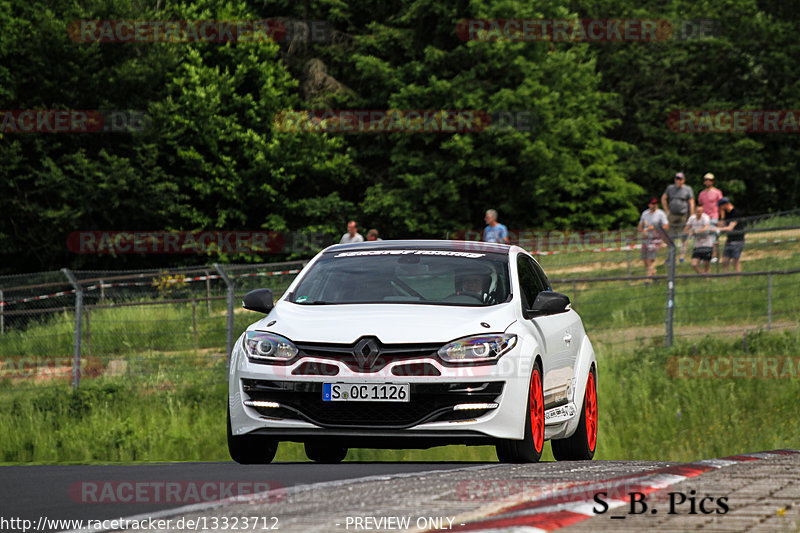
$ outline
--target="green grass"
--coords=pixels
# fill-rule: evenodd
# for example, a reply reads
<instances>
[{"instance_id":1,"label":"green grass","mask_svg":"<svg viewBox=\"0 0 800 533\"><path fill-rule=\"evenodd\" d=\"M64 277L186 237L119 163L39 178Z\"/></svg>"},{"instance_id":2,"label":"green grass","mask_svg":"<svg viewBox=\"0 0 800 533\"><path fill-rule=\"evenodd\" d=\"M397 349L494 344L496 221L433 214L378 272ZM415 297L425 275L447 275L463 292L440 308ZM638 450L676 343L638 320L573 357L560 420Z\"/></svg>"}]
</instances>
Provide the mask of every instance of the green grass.
<instances>
[{"instance_id":1,"label":"green grass","mask_svg":"<svg viewBox=\"0 0 800 533\"><path fill-rule=\"evenodd\" d=\"M796 425L798 376L793 379L713 378L689 378L670 377L666 370L668 358L672 356L691 356L696 351L697 356L796 356L800 347L800 332L796 329L780 333L756 333L748 337L748 351L744 352L741 340L723 340L709 337L694 345L684 342L670 349L656 348L611 355L601 352L599 360L600 459L651 459L688 460L783 448L797 448L800 444L800 426Z\"/></svg>"},{"instance_id":2,"label":"green grass","mask_svg":"<svg viewBox=\"0 0 800 533\"><path fill-rule=\"evenodd\" d=\"M0 394L0 439L0 460L7 463L122 462L145 461L183 461L225 459L221 445L225 434L224 400L226 387L224 383L193 384L166 391L132 386L123 380L87 382L76 393L65 387L39 387L15 394L7 390Z\"/></svg>"}]
</instances>

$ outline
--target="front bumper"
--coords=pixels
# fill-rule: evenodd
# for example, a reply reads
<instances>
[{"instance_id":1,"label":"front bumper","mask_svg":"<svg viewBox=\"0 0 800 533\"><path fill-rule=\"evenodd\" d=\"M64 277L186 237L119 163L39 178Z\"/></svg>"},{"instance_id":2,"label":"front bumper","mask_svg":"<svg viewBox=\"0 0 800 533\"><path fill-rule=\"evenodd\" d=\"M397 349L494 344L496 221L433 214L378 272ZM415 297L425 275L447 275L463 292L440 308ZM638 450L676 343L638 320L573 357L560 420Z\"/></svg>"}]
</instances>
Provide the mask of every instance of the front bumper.
<instances>
[{"instance_id":1,"label":"front bumper","mask_svg":"<svg viewBox=\"0 0 800 533\"><path fill-rule=\"evenodd\" d=\"M232 432L237 435L254 432L269 434L283 440L304 440L318 436L335 437L362 436L366 439L372 438L433 439L439 444L448 442L485 444L496 438L521 439L523 435L531 362L522 357L518 347L506 354L494 365L448 367L433 357L417 357L390 361L375 372L358 372L352 368L352 362L307 356L290 365L270 365L251 362L246 356L240 340L233 350L229 375L229 404ZM410 402L326 402L322 400L322 384L328 382L364 383L368 384L409 383ZM479 408L453 409L464 404L489 404ZM410 364L426 370L420 374L406 371ZM313 367L318 375L298 375L298 371L306 372ZM406 443L402 447L414 447Z\"/></svg>"},{"instance_id":2,"label":"front bumper","mask_svg":"<svg viewBox=\"0 0 800 533\"><path fill-rule=\"evenodd\" d=\"M406 402L382 402L322 401L322 382L275 381L256 379L242 379L240 383L244 405L265 418L303 420L323 428L372 429L378 427L385 429L404 429L435 421L462 421L479 418L497 408L505 383L501 381L447 383L410 383L410 400Z\"/></svg>"}]
</instances>

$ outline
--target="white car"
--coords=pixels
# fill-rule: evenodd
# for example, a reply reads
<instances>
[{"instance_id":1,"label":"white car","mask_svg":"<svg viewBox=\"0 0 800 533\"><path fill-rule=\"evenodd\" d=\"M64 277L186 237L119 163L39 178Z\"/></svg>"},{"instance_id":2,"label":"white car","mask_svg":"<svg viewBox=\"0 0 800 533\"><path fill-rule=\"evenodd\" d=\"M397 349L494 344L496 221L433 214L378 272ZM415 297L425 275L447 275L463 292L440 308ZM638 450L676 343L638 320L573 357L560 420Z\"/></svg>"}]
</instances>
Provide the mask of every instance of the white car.
<instances>
[{"instance_id":1,"label":"white car","mask_svg":"<svg viewBox=\"0 0 800 533\"><path fill-rule=\"evenodd\" d=\"M309 458L322 463L343 461L349 447L394 448L426 448L445 444L494 445L501 462L537 462L548 439L557 460L588 460L593 457L597 438L597 369L594 351L578 314L571 309L567 296L551 291L548 279L535 259L518 246L455 241L376 241L332 246L322 251L306 266L275 305L270 289L258 289L244 296L244 307L267 315L248 327L233 347L229 367L228 444L231 457L239 463L267 463L273 460L279 441L303 442Z\"/></svg>"}]
</instances>

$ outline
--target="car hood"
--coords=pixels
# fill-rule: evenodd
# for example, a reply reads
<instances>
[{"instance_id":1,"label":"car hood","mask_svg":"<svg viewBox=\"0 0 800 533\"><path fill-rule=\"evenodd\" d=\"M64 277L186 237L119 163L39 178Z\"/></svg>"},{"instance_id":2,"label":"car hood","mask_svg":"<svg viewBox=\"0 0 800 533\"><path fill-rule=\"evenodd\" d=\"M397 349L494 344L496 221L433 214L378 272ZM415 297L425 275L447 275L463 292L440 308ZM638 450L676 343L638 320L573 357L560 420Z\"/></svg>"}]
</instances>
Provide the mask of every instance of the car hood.
<instances>
[{"instance_id":1,"label":"car hood","mask_svg":"<svg viewBox=\"0 0 800 533\"><path fill-rule=\"evenodd\" d=\"M323 342L349 344L354 343L363 336L375 336L383 343L425 343L444 342L470 335L505 331L515 319L511 302L488 307L468 307L404 304L353 304L331 305L300 305L283 301L278 303L268 316L249 326L247 330L258 330L274 332L296 342ZM488 328L481 324L488 323Z\"/></svg>"}]
</instances>

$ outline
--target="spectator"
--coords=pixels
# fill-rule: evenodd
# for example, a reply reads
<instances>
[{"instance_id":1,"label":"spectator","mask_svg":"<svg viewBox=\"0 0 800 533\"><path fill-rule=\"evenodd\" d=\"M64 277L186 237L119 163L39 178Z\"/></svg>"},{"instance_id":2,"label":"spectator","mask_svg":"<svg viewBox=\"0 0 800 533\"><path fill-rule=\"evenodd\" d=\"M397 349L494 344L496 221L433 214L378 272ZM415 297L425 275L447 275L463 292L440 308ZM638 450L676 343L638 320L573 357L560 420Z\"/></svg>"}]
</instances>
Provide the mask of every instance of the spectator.
<instances>
[{"instance_id":1,"label":"spectator","mask_svg":"<svg viewBox=\"0 0 800 533\"><path fill-rule=\"evenodd\" d=\"M669 234L674 243L681 234L690 214L694 212L695 204L694 196L691 188L685 184L685 175L681 172L677 172L674 178L674 184L669 185L666 189L661 198L661 202L669 222ZM687 243L685 234L683 234L680 255L680 262L684 261L685 252Z\"/></svg>"},{"instance_id":2,"label":"spectator","mask_svg":"<svg viewBox=\"0 0 800 533\"><path fill-rule=\"evenodd\" d=\"M712 256L712 249L714 242L714 233L711 228L711 224L709 216L704 211L704 205L700 203L696 206L695 213L690 216L686 224L685 231L686 233L694 236L695 241L692 256L691 265L698 274L710 272L710 264Z\"/></svg>"},{"instance_id":3,"label":"spectator","mask_svg":"<svg viewBox=\"0 0 800 533\"><path fill-rule=\"evenodd\" d=\"M356 221L349 221L347 227L347 232L342 237L339 244L354 243L363 242L364 240L363 236L358 233L358 229Z\"/></svg>"},{"instance_id":4,"label":"spectator","mask_svg":"<svg viewBox=\"0 0 800 533\"><path fill-rule=\"evenodd\" d=\"M743 250L745 237L744 232L744 221L742 215L730 201L727 197L723 197L718 201L718 205L725 214L726 225L719 227L720 231L724 231L728 232L726 242L723 251L723 257L722 264L724 272L729 272L729 262L733 261L735 272L741 272L740 258Z\"/></svg>"},{"instance_id":5,"label":"spectator","mask_svg":"<svg viewBox=\"0 0 800 533\"><path fill-rule=\"evenodd\" d=\"M705 189L698 194L698 203L703 205L704 213L709 216L711 225L713 242L712 246L713 252L711 262L716 263L719 255L717 246L719 237L717 228L719 224L720 216L718 201L724 196L720 189L715 187L715 175L709 172L704 175L703 182Z\"/></svg>"},{"instance_id":6,"label":"spectator","mask_svg":"<svg viewBox=\"0 0 800 533\"><path fill-rule=\"evenodd\" d=\"M381 237L380 239L378 230L373 228L368 231L366 236L366 240L369 241L382 241Z\"/></svg>"},{"instance_id":7,"label":"spectator","mask_svg":"<svg viewBox=\"0 0 800 533\"><path fill-rule=\"evenodd\" d=\"M498 215L497 211L493 209L486 210L485 219L487 225L484 230L483 241L493 243L497 243L508 244L509 240L508 231L505 225L501 224L497 221Z\"/></svg>"},{"instance_id":8,"label":"spectator","mask_svg":"<svg viewBox=\"0 0 800 533\"><path fill-rule=\"evenodd\" d=\"M666 231L669 227L667 216L661 209L658 209L658 198L653 197L649 203L648 208L642 212L639 224L639 230L642 234L642 240L641 257L644 263L646 270L646 275L652 278L655 274L655 260L658 248L662 244L661 230Z\"/></svg>"}]
</instances>

